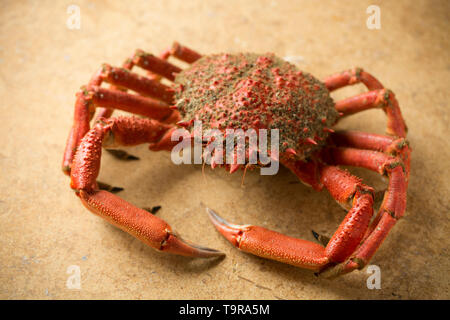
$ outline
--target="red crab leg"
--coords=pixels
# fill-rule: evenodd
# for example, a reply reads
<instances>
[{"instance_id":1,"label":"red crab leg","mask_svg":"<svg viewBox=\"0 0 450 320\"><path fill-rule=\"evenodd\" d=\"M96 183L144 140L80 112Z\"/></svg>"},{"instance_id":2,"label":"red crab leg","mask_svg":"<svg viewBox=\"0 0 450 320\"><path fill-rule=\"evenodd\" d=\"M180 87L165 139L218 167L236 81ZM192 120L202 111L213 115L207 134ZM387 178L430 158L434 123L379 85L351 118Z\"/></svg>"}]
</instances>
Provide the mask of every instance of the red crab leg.
<instances>
[{"instance_id":1,"label":"red crab leg","mask_svg":"<svg viewBox=\"0 0 450 320\"><path fill-rule=\"evenodd\" d=\"M139 66L142 68L157 74L169 80L174 81L176 73L182 72L180 68L170 63L151 54L138 49L135 54L134 61L133 59L134 64Z\"/></svg>"},{"instance_id":2,"label":"red crab leg","mask_svg":"<svg viewBox=\"0 0 450 320\"><path fill-rule=\"evenodd\" d=\"M202 55L195 51L187 47L182 45L177 42L174 42L170 51L170 54L179 59L188 63L192 63L196 61L202 57Z\"/></svg>"},{"instance_id":3,"label":"red crab leg","mask_svg":"<svg viewBox=\"0 0 450 320\"><path fill-rule=\"evenodd\" d=\"M329 91L333 91L348 85L353 85L362 82L369 90L373 90L380 89L384 88L382 84L373 76L367 72L360 68L355 68L353 69L344 71L330 76L325 79L324 82L326 86Z\"/></svg>"},{"instance_id":4,"label":"red crab leg","mask_svg":"<svg viewBox=\"0 0 450 320\"><path fill-rule=\"evenodd\" d=\"M149 117L169 123L179 121L179 115L178 111L170 109L168 104L152 98L129 94L118 90L113 90L100 87L91 83L99 84L101 77L97 77L86 87L82 88L78 93L75 105L74 124L68 138L63 160L63 172L69 174L72 161L78 145L83 137L89 129L89 124L96 106L104 107L104 110L111 110L115 108ZM110 111L102 113L110 116Z\"/></svg>"},{"instance_id":5,"label":"red crab leg","mask_svg":"<svg viewBox=\"0 0 450 320\"><path fill-rule=\"evenodd\" d=\"M90 127L89 123L94 111L94 107L88 97L83 94L83 91L79 91L76 95L76 99L74 111L74 123L70 131L68 139L66 143L62 165L62 169L65 174L69 176L72 162L78 145L84 135L88 132Z\"/></svg>"},{"instance_id":6,"label":"red crab leg","mask_svg":"<svg viewBox=\"0 0 450 320\"><path fill-rule=\"evenodd\" d=\"M94 74L86 88L100 87L103 81L111 82L111 91L115 92L120 90L125 92L127 88L145 95L160 99L165 102L172 104L173 92L166 86L159 83L158 79L151 79L140 77L133 73L128 73L136 64L141 66L154 75L161 75L171 80L174 80L174 74L182 70L166 61L165 60L171 55L191 64L202 56L196 52L175 42L170 50L167 50L161 54L161 58L157 58L149 54L145 54L142 50L138 50L129 58L125 62L122 68L113 68L106 65ZM112 115L114 108L119 108L119 105L104 103L107 105L94 106L91 102L90 98L78 93L75 108L74 123L68 137L63 159L62 168L65 174L69 175L72 161L82 137L86 134L89 129L89 122L92 117L96 107L98 106L97 119L104 117L108 118ZM148 115L148 110L141 105L159 105L156 101L147 101L147 103L142 103L142 99L131 99L125 99L129 104L123 108L138 110L138 114ZM169 120L175 122L179 120L175 110ZM118 99L123 98L123 95L116 95ZM113 98L114 94L109 94L109 98Z\"/></svg>"},{"instance_id":7,"label":"red crab leg","mask_svg":"<svg viewBox=\"0 0 450 320\"><path fill-rule=\"evenodd\" d=\"M173 42L172 46L163 51L158 57L163 60L167 60L171 55L183 61L188 63L192 63L201 58L201 55L195 51L191 49L181 45L177 42ZM161 77L160 76L149 71L148 74L149 78L154 80L159 81Z\"/></svg>"},{"instance_id":8,"label":"red crab leg","mask_svg":"<svg viewBox=\"0 0 450 320\"><path fill-rule=\"evenodd\" d=\"M173 104L173 99L174 91L169 87L159 82L139 75L124 68L120 68L112 67L106 64L104 64L102 68L102 72L105 81L118 87L130 89L142 95L152 97L163 101L169 104Z\"/></svg>"},{"instance_id":9,"label":"red crab leg","mask_svg":"<svg viewBox=\"0 0 450 320\"><path fill-rule=\"evenodd\" d=\"M173 74L181 71L182 70L168 62L156 57L141 50L136 50L135 54L127 60L122 69L117 68L113 69L107 65L103 65L103 66L94 78L99 78L98 83L100 83L104 80L113 84L113 85L134 90L139 93L155 97L167 102L172 103L172 98L173 94L172 90L164 91L164 90L169 88L161 84L157 81L143 77L141 77L136 74L127 74L127 71L131 70L134 65L138 65L145 69L165 77L170 80L174 80ZM113 111L100 110L100 115L105 115L110 116ZM109 106L110 110L115 106ZM96 82L95 86L100 86ZM114 87L112 89L118 89L120 88ZM100 106L104 108L109 108L104 106ZM91 84L88 88L92 88Z\"/></svg>"},{"instance_id":10,"label":"red crab leg","mask_svg":"<svg viewBox=\"0 0 450 320\"><path fill-rule=\"evenodd\" d=\"M94 86L85 90L85 94L92 96L92 100L95 105L108 108L113 108L149 117L149 118L169 123L179 121L179 115L177 111L169 108L169 105L159 100L148 97L132 94L117 90L112 90L100 87Z\"/></svg>"},{"instance_id":11,"label":"red crab leg","mask_svg":"<svg viewBox=\"0 0 450 320\"><path fill-rule=\"evenodd\" d=\"M97 120L101 118L107 118L111 117L112 114L114 110L115 109L100 107L97 112L97 116L96 118ZM133 60L134 54L133 56L129 58L123 63L122 67L123 69L131 71L134 66ZM118 87L112 84L111 83L110 89L126 91L126 90L127 89ZM103 70L98 71L99 78L103 80ZM96 85L100 86L100 83Z\"/></svg>"},{"instance_id":12,"label":"red crab leg","mask_svg":"<svg viewBox=\"0 0 450 320\"><path fill-rule=\"evenodd\" d=\"M193 245L176 236L166 222L142 209L138 208L109 192L98 190L96 180L99 172L102 144L110 146L127 145L134 145L142 143L154 143L159 144L175 127L171 125L166 125L154 120L133 118L112 118L99 121L83 138L74 159L71 174L71 187L75 189L82 202L90 211L123 230L134 236L148 245L158 250L186 256L207 258L224 254L215 250ZM166 147L170 150L171 146Z\"/></svg>"},{"instance_id":13,"label":"red crab leg","mask_svg":"<svg viewBox=\"0 0 450 320\"><path fill-rule=\"evenodd\" d=\"M305 240L293 238L271 230L262 227L250 225L236 225L229 223L208 207L207 211L213 223L217 229L228 241L241 250L265 258L276 260L285 263L300 267L317 271L330 262L325 254L325 250L321 245Z\"/></svg>"},{"instance_id":14,"label":"red crab leg","mask_svg":"<svg viewBox=\"0 0 450 320\"><path fill-rule=\"evenodd\" d=\"M331 264L343 262L352 254L363 238L373 213L373 190L360 182L362 181L347 172L336 167L326 166L320 169L320 181L335 199L344 206L350 206L350 210L329 242L326 248L313 242L294 238L257 226L247 225L234 225L227 222L211 210L208 210L212 221L220 233L235 246L244 251L263 257L279 261L304 268L320 271ZM306 172L306 168L300 168L300 161L296 162L286 163L284 164L296 173L302 170Z\"/></svg>"},{"instance_id":15,"label":"red crab leg","mask_svg":"<svg viewBox=\"0 0 450 320\"><path fill-rule=\"evenodd\" d=\"M72 160L78 145L82 137L86 134L89 129L89 122L92 116L95 105L107 108L115 108L149 117L169 123L179 121L179 113L175 110L170 109L168 105L163 102L147 97L129 94L121 91L107 89L95 86L91 86L89 89L83 88L77 94L77 98L75 106L74 125L69 136L64 154L63 163L63 172L69 175Z\"/></svg>"},{"instance_id":16,"label":"red crab leg","mask_svg":"<svg viewBox=\"0 0 450 320\"><path fill-rule=\"evenodd\" d=\"M154 87L160 87L162 88L153 89L147 85L143 85L134 79L136 76L132 76L131 82L126 75L120 75L126 70L131 71L134 66L135 66L136 54L141 52L138 51L125 61L122 67L122 72L118 71L106 76L105 80L112 84L111 89L124 89L125 92L127 87L128 88L145 95L148 95L157 98L161 98L164 102L172 103L173 93L167 86L161 85L159 86L155 83L159 83L161 76L151 71L148 71L148 78L142 77L143 81L150 83ZM159 57L162 60L167 60L171 55L187 63L192 63L199 59L201 55L193 50L174 42L172 46L161 53ZM99 108L97 118L104 117L108 118L112 115L113 109L103 108ZM137 88L142 88L142 86L146 87L143 92L135 89ZM157 89L169 89L166 92ZM113 83L116 81L120 81L120 83ZM152 92L157 94L152 96Z\"/></svg>"},{"instance_id":17,"label":"red crab leg","mask_svg":"<svg viewBox=\"0 0 450 320\"><path fill-rule=\"evenodd\" d=\"M362 240L360 245L348 260L329 269L323 273L327 276L332 277L349 272L355 269L361 269L368 263L387 235L390 230L395 224L404 214L406 206L407 173L401 159L380 152L348 148L331 148L331 157L335 164L363 167L380 173L389 177L389 184L377 216L371 224Z\"/></svg>"},{"instance_id":18,"label":"red crab leg","mask_svg":"<svg viewBox=\"0 0 450 320\"><path fill-rule=\"evenodd\" d=\"M327 245L327 255L333 262L337 262L341 261L350 255L367 233L368 225L373 213L373 189L361 183L360 179L337 167L331 166L323 166L316 164L305 163L302 161L288 161L283 164L287 167L303 181L310 183L313 188L319 191L325 186L336 201L343 207L350 210L346 217ZM319 168L314 170L312 168Z\"/></svg>"},{"instance_id":19,"label":"red crab leg","mask_svg":"<svg viewBox=\"0 0 450 320\"><path fill-rule=\"evenodd\" d=\"M407 174L409 175L410 157L411 150L407 141L405 138L397 138L381 135L355 131L337 131L329 135L333 143L337 146L347 147L361 149L366 149L383 152L393 156L399 155L401 158L405 166Z\"/></svg>"},{"instance_id":20,"label":"red crab leg","mask_svg":"<svg viewBox=\"0 0 450 320\"><path fill-rule=\"evenodd\" d=\"M337 109L345 114L349 114L365 110L369 108L382 107L386 113L388 118L387 133L391 135L395 135L399 137L405 137L407 129L406 125L402 117L398 102L393 93L389 90L382 91L384 88L382 84L373 76L359 68L357 68L333 75L325 79L324 82L329 91L333 91L347 85L351 85L362 82L370 90L379 93L360 94L356 100L352 98L336 103ZM368 100L373 101L370 105Z\"/></svg>"}]
</instances>

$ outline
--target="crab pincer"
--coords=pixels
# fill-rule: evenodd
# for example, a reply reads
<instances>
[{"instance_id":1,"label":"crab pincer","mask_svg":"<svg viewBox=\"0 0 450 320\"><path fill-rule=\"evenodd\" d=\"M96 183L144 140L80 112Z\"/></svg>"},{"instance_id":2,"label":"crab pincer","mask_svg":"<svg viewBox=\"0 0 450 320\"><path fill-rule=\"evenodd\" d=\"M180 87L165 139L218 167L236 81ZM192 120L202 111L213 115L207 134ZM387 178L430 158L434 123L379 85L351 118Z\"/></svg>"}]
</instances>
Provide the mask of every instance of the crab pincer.
<instances>
[{"instance_id":1,"label":"crab pincer","mask_svg":"<svg viewBox=\"0 0 450 320\"><path fill-rule=\"evenodd\" d=\"M324 266L330 262L326 256L324 247L316 243L305 240L293 238L271 230L262 227L251 225L236 225L228 222L212 210L207 208L208 215L216 228L228 241L241 250L264 258L267 258L311 270L318 271Z\"/></svg>"},{"instance_id":2,"label":"crab pincer","mask_svg":"<svg viewBox=\"0 0 450 320\"><path fill-rule=\"evenodd\" d=\"M150 143L161 143L161 140L172 127L153 120L133 118L118 118L114 119L104 119L93 127L82 139L72 165L71 176L71 185L82 202L87 209L140 240L149 246L158 250L185 256L205 258L220 256L224 254L216 250L193 244L184 240L174 233L168 223L145 210L137 207L117 196L107 191L99 190L96 180L99 172L102 145L107 147L133 145L145 142Z\"/></svg>"}]
</instances>

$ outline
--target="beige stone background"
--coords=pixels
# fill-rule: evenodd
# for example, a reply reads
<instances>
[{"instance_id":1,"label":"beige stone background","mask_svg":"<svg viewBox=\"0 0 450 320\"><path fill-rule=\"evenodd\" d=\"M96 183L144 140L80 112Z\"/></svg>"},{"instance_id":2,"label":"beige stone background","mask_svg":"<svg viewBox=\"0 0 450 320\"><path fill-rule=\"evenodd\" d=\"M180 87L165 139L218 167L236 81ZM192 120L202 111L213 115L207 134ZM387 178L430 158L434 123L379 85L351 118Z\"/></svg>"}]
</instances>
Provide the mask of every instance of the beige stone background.
<instances>
[{"instance_id":1,"label":"beige stone background","mask_svg":"<svg viewBox=\"0 0 450 320\"><path fill-rule=\"evenodd\" d=\"M444 1L154 1L1 1L0 14L0 213L0 299L126 298L163 299L426 299L449 298L449 148L450 2ZM224 260L195 260L156 252L87 211L69 188L69 179L59 171L63 148L72 121L74 94L104 61L118 66L138 47L157 54L175 40L205 53L248 51L273 52L282 57L292 56L300 68L321 77L358 65L371 72L396 93L409 129L408 137L413 149L407 211L371 262L381 268L381 290L369 290L365 284L369 275L364 269L333 281L315 277L311 272L239 252L223 239L209 222L203 206L210 206L232 222L258 224L292 236L312 240L311 229L331 235L346 214L326 192L318 193L304 186L287 170L281 169L278 175L261 177L257 171L247 174L244 188L240 186L242 172L231 176L223 170L207 170L203 178L200 166L174 166L168 153L151 153L144 145L129 150L142 158L140 162L124 163L104 154L100 180L126 188L120 195L140 207L162 205L158 215L166 220L187 239L226 252ZM376 109L343 120L338 127L383 133L386 123L384 114ZM381 7L381 30L368 30L366 9L372 3ZM69 4L79 5L81 12L81 30L70 30L66 25ZM66 288L67 270L73 264L81 269L81 290ZM386 184L377 174L351 169L379 190ZM332 94L337 99L365 91L361 85Z\"/></svg>"}]
</instances>

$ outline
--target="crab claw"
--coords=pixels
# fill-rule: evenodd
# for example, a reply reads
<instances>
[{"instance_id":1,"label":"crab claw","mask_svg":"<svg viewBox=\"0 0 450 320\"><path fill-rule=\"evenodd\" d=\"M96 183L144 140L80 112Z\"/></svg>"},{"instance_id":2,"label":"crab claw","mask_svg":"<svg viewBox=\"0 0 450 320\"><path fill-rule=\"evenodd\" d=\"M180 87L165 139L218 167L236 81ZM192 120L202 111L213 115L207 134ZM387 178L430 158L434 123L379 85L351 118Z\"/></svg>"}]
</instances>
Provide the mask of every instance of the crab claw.
<instances>
[{"instance_id":1,"label":"crab claw","mask_svg":"<svg viewBox=\"0 0 450 320\"><path fill-rule=\"evenodd\" d=\"M78 194L82 202L90 211L99 216L126 232L127 232L151 247L161 251L186 256L192 257L207 258L225 255L222 252L191 243L183 239L173 232L168 224L163 220L153 215L142 209L136 207L122 199L106 191L96 191L88 192L81 190Z\"/></svg>"},{"instance_id":2,"label":"crab claw","mask_svg":"<svg viewBox=\"0 0 450 320\"><path fill-rule=\"evenodd\" d=\"M167 249L161 249L161 250L172 253L182 255L194 257L205 258L224 256L225 254L217 250L195 244L191 242L181 238L179 235L169 232L169 236L164 245L167 246Z\"/></svg>"},{"instance_id":3,"label":"crab claw","mask_svg":"<svg viewBox=\"0 0 450 320\"><path fill-rule=\"evenodd\" d=\"M246 228L251 226L249 225L238 225L232 224L228 222L212 210L210 208L206 208L208 214L211 220L219 232L230 242L234 245L238 247L240 242L240 237Z\"/></svg>"},{"instance_id":4,"label":"crab claw","mask_svg":"<svg viewBox=\"0 0 450 320\"><path fill-rule=\"evenodd\" d=\"M250 225L236 225L228 222L212 210L207 207L207 211L211 220L217 229L228 241L241 250L261 257L279 261L285 263L304 268L319 271L330 262L325 253L325 248L318 244L305 240L293 238L261 227Z\"/></svg>"}]
</instances>

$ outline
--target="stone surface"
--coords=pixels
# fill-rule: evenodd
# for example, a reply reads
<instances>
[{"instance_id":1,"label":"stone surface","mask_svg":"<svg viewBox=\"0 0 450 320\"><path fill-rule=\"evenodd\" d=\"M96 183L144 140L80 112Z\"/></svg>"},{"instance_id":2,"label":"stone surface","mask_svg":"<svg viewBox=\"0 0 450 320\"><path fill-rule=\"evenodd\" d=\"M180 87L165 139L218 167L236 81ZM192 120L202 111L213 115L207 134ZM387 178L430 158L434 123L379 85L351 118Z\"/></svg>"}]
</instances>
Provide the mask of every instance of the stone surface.
<instances>
[{"instance_id":1,"label":"stone surface","mask_svg":"<svg viewBox=\"0 0 450 320\"><path fill-rule=\"evenodd\" d=\"M0 13L0 89L1 102L0 155L0 299L120 298L173 299L225 298L230 299L386 299L449 298L449 188L450 156L448 139L450 66L449 21L450 3L446 1L319 1L131 1L75 1L81 11L81 29L70 30L66 25L70 1L4 1ZM369 290L366 285L368 274L363 270L333 281L317 278L311 272L249 255L236 250L219 235L209 221L204 207L209 206L231 222L257 224L293 236L312 240L311 229L330 236L346 214L326 192L317 193L299 183L289 171L282 168L277 176L260 176L258 171L246 174L245 187L241 187L241 171L231 176L223 170L206 169L203 177L200 166L174 166L167 153L150 153L145 145L129 149L143 160L125 163L104 154L100 180L126 188L120 196L140 207L163 206L156 214L165 219L187 239L224 251L228 255L222 260L196 260L160 254L88 212L69 188L69 182L60 169L63 148L72 121L74 94L103 62L119 66L137 47L156 54L169 45L174 39L203 53L251 51L260 53L271 52L288 59L319 78L355 66L360 66L371 72L396 93L409 129L408 138L413 149L407 211L371 262L381 268L381 290ZM384 114L376 109L350 117L339 123L337 127L383 133L386 121ZM381 30L368 30L366 7L377 3L381 9ZM351 169L380 191L386 185L379 176L362 170ZM73 264L81 271L81 289L68 289L67 283ZM361 85L333 93L335 100L363 92Z\"/></svg>"}]
</instances>

